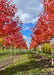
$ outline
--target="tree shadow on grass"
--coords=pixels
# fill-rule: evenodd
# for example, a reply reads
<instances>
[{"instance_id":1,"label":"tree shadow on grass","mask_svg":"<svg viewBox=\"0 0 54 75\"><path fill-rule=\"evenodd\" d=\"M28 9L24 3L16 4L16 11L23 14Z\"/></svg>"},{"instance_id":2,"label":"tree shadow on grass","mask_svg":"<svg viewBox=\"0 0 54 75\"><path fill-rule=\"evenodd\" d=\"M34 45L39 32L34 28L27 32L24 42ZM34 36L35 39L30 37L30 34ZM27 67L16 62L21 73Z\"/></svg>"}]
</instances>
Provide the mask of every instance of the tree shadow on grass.
<instances>
[{"instance_id":1,"label":"tree shadow on grass","mask_svg":"<svg viewBox=\"0 0 54 75\"><path fill-rule=\"evenodd\" d=\"M40 68L40 65L38 64L39 63L34 60L32 60L32 61L24 63L25 64L22 64L15 66L7 68L4 70L0 71L0 75L12 75L17 73L18 72L24 72L25 70L25 72L36 68Z\"/></svg>"},{"instance_id":2,"label":"tree shadow on grass","mask_svg":"<svg viewBox=\"0 0 54 75\"><path fill-rule=\"evenodd\" d=\"M32 54L34 55L28 58L32 59L30 58L36 59L36 61L40 64L41 68L51 68L52 67L51 64L51 59L50 58L46 58L44 55L44 57L40 55L33 53Z\"/></svg>"}]
</instances>

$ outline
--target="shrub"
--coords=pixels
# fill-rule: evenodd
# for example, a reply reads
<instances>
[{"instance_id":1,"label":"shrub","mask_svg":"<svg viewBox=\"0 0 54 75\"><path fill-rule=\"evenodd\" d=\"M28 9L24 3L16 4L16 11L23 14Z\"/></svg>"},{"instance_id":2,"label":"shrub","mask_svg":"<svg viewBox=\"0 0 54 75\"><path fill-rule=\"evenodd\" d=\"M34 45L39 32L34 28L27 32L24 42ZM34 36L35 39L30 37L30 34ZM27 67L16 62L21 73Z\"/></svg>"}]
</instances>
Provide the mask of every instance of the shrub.
<instances>
[{"instance_id":1,"label":"shrub","mask_svg":"<svg viewBox=\"0 0 54 75\"><path fill-rule=\"evenodd\" d=\"M43 49L43 53L46 53L47 51L47 43L45 43L42 48Z\"/></svg>"},{"instance_id":2,"label":"shrub","mask_svg":"<svg viewBox=\"0 0 54 75\"><path fill-rule=\"evenodd\" d=\"M51 44L52 43L48 44L47 49L47 53L51 54Z\"/></svg>"},{"instance_id":3,"label":"shrub","mask_svg":"<svg viewBox=\"0 0 54 75\"><path fill-rule=\"evenodd\" d=\"M48 43L45 43L42 48L43 49L43 53L47 53L51 54L51 43L47 44Z\"/></svg>"},{"instance_id":4,"label":"shrub","mask_svg":"<svg viewBox=\"0 0 54 75\"><path fill-rule=\"evenodd\" d=\"M37 51L39 52L39 47L37 45L36 50Z\"/></svg>"}]
</instances>

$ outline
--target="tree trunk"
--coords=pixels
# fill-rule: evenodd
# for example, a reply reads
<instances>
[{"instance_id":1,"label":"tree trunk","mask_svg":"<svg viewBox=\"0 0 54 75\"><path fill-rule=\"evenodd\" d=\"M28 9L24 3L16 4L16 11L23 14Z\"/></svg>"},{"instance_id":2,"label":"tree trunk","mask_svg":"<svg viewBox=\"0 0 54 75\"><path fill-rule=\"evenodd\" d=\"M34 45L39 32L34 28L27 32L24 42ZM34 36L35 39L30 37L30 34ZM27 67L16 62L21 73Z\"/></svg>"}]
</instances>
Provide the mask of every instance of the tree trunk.
<instances>
[{"instance_id":1,"label":"tree trunk","mask_svg":"<svg viewBox=\"0 0 54 75\"><path fill-rule=\"evenodd\" d=\"M15 56L16 53L16 47L15 45L14 54Z\"/></svg>"},{"instance_id":2,"label":"tree trunk","mask_svg":"<svg viewBox=\"0 0 54 75\"><path fill-rule=\"evenodd\" d=\"M52 58L51 56L52 64L51 62L52 65L51 72L54 73L54 67L53 69L54 63L53 52L52 43L52 39L51 42L51 54Z\"/></svg>"},{"instance_id":3,"label":"tree trunk","mask_svg":"<svg viewBox=\"0 0 54 75\"><path fill-rule=\"evenodd\" d=\"M12 58L12 48L10 46L10 61Z\"/></svg>"},{"instance_id":4,"label":"tree trunk","mask_svg":"<svg viewBox=\"0 0 54 75\"><path fill-rule=\"evenodd\" d=\"M51 42L51 53L52 59L51 57L52 61L52 66L54 66L54 64L53 61L54 63L53 58L53 51L52 44L52 40Z\"/></svg>"},{"instance_id":5,"label":"tree trunk","mask_svg":"<svg viewBox=\"0 0 54 75\"><path fill-rule=\"evenodd\" d=\"M41 44L42 54L43 55L44 51L43 53L43 44ZM43 56L42 56L42 61L44 59Z\"/></svg>"}]
</instances>

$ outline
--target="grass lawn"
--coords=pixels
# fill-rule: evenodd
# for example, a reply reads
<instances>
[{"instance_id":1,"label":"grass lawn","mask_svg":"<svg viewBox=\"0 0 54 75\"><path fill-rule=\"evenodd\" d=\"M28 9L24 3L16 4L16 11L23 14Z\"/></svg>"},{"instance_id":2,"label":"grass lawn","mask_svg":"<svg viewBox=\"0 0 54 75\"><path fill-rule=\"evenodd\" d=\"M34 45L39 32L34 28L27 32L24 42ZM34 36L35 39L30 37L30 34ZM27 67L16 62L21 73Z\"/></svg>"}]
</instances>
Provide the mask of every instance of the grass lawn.
<instances>
[{"instance_id":1,"label":"grass lawn","mask_svg":"<svg viewBox=\"0 0 54 75\"><path fill-rule=\"evenodd\" d=\"M6 49L4 50L0 50L0 61L7 58L11 56L10 50ZM25 53L25 51L21 51L15 50L17 51L13 50L12 51L12 56L20 54ZM15 55L14 53L15 51Z\"/></svg>"},{"instance_id":2,"label":"grass lawn","mask_svg":"<svg viewBox=\"0 0 54 75\"><path fill-rule=\"evenodd\" d=\"M5 54L7 55L0 56L0 61L5 59L11 56L9 54Z\"/></svg>"},{"instance_id":3,"label":"grass lawn","mask_svg":"<svg viewBox=\"0 0 54 75\"><path fill-rule=\"evenodd\" d=\"M9 57L10 55L10 51L8 50L0 50L0 61Z\"/></svg>"},{"instance_id":4,"label":"grass lawn","mask_svg":"<svg viewBox=\"0 0 54 75\"><path fill-rule=\"evenodd\" d=\"M0 50L0 56L6 54L7 54L11 51L7 50Z\"/></svg>"},{"instance_id":5,"label":"grass lawn","mask_svg":"<svg viewBox=\"0 0 54 75\"><path fill-rule=\"evenodd\" d=\"M44 53L41 51L32 51L37 54L46 56L46 57L51 59L51 54Z\"/></svg>"},{"instance_id":6,"label":"grass lawn","mask_svg":"<svg viewBox=\"0 0 54 75\"><path fill-rule=\"evenodd\" d=\"M40 74L35 74L37 73L45 73L49 71L48 69L51 69L49 68L45 69L47 68L41 68L40 64L37 62L33 55L30 51L27 51L26 53L22 55L22 56L19 60L15 60L17 61L4 70L0 71L0 75L40 75ZM41 74L42 75L44 74Z\"/></svg>"}]
</instances>

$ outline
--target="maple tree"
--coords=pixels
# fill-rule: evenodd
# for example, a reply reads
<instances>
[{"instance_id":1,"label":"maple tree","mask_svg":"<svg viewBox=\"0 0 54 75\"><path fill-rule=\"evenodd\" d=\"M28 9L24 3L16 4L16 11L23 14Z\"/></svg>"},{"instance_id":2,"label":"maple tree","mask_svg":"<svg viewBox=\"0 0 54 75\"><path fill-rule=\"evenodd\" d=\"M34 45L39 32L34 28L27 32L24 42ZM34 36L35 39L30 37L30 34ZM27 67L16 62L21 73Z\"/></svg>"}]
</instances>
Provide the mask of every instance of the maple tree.
<instances>
[{"instance_id":1,"label":"maple tree","mask_svg":"<svg viewBox=\"0 0 54 75\"><path fill-rule=\"evenodd\" d=\"M27 50L27 46L26 42L23 37L21 33L21 32L18 33L4 38L5 40L6 41L2 44L5 46L10 46L8 47L12 46L14 48L21 48L19 49L26 48Z\"/></svg>"},{"instance_id":2,"label":"maple tree","mask_svg":"<svg viewBox=\"0 0 54 75\"><path fill-rule=\"evenodd\" d=\"M4 41L4 46L10 46L8 47L15 45L13 44L17 45L17 43L19 43L23 46L25 46L27 49L27 47L26 43L22 37L23 35L19 32L21 31L22 21L20 21L18 15L16 18L15 15L17 11L16 5L11 3L13 2L10 0L11 1L5 0L0 0L0 38L4 38L2 39L6 41ZM24 44L20 43L20 41L19 42L20 38L23 40ZM20 35L21 35L21 36L20 37ZM19 46L18 45L18 47L19 47ZM21 46L20 45L20 47L21 47Z\"/></svg>"},{"instance_id":3,"label":"maple tree","mask_svg":"<svg viewBox=\"0 0 54 75\"><path fill-rule=\"evenodd\" d=\"M14 4L11 5L11 1L8 2L7 0L0 0L0 37L5 36L5 31L4 27L7 26L5 25L10 23L12 18L14 17L16 10L16 8Z\"/></svg>"},{"instance_id":4,"label":"maple tree","mask_svg":"<svg viewBox=\"0 0 54 75\"><path fill-rule=\"evenodd\" d=\"M54 37L54 15L53 14L54 14L54 0L43 0L42 2L44 9L43 13L41 15L39 15L39 18L36 25L34 27L32 31L34 33L32 34L32 39L31 39L30 48L35 47L35 46L42 44L46 42L49 43L52 38ZM32 40L34 40L32 41ZM34 41L34 42L33 42Z\"/></svg>"}]
</instances>

